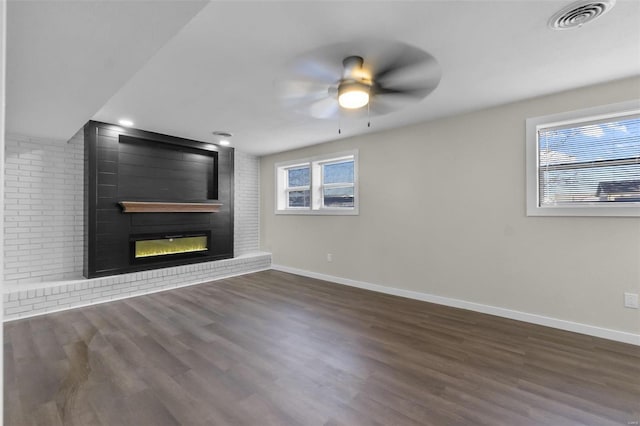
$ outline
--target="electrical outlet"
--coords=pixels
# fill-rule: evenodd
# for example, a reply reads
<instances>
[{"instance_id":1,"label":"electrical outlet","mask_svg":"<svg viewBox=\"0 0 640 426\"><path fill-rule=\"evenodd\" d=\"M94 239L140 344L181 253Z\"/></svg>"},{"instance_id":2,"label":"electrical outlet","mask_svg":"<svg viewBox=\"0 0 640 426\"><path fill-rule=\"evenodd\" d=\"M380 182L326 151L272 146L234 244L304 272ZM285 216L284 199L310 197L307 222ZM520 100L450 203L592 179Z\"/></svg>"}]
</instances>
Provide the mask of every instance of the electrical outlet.
<instances>
[{"instance_id":1,"label":"electrical outlet","mask_svg":"<svg viewBox=\"0 0 640 426\"><path fill-rule=\"evenodd\" d=\"M328 253L327 256L327 262L332 262L333 259L333 255L330 253Z\"/></svg>"},{"instance_id":2,"label":"electrical outlet","mask_svg":"<svg viewBox=\"0 0 640 426\"><path fill-rule=\"evenodd\" d=\"M625 291L624 296L624 306L628 308L638 309L639 307L639 295L634 293L626 293Z\"/></svg>"}]
</instances>

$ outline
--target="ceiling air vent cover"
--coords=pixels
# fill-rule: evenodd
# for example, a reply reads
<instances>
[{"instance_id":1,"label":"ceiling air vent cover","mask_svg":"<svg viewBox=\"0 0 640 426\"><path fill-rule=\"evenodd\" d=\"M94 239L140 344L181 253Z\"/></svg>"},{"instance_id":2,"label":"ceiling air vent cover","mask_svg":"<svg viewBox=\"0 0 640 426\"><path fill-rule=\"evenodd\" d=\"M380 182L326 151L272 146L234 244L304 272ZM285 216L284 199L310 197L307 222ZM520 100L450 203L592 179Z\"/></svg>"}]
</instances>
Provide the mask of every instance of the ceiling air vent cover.
<instances>
[{"instance_id":1,"label":"ceiling air vent cover","mask_svg":"<svg viewBox=\"0 0 640 426\"><path fill-rule=\"evenodd\" d=\"M606 13L615 5L615 0L601 0L597 1L589 0L582 0L571 4L561 10L552 16L548 23L549 27L556 30L564 30L578 28L585 24L594 20Z\"/></svg>"}]
</instances>

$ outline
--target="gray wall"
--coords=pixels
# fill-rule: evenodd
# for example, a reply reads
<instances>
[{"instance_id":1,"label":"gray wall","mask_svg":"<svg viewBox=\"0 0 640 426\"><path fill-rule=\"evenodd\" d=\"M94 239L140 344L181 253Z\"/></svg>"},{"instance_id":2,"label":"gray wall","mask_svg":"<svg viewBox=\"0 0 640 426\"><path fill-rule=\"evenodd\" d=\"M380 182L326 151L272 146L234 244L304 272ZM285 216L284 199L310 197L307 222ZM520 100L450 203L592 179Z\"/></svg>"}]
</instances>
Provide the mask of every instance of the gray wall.
<instances>
[{"instance_id":1,"label":"gray wall","mask_svg":"<svg viewBox=\"0 0 640 426\"><path fill-rule=\"evenodd\" d=\"M631 333L640 333L640 311L623 308L623 292L640 290L640 218L525 217L525 118L617 102L637 98L640 93L640 78L633 78L524 101L394 130L355 137L261 158L261 248L273 254L273 264L369 283L451 298ZM274 162L358 148L360 165L360 216L300 216L274 215ZM327 263L326 253L333 253L333 262Z\"/></svg>"}]
</instances>

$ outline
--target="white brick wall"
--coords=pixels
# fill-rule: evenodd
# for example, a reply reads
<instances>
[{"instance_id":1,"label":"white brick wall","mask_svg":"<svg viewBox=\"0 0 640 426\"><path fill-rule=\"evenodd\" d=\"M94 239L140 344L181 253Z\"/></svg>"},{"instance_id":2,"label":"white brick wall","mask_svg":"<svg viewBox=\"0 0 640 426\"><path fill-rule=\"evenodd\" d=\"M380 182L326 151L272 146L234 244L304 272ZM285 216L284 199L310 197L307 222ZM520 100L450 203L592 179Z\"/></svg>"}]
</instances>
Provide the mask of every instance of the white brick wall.
<instances>
[{"instance_id":1,"label":"white brick wall","mask_svg":"<svg viewBox=\"0 0 640 426\"><path fill-rule=\"evenodd\" d=\"M259 189L260 185L259 178L259 174L260 162L258 157L243 153L235 150L235 170L234 181L235 185L234 212L234 254L237 256L257 251L259 250L259 210L260 198Z\"/></svg>"},{"instance_id":2,"label":"white brick wall","mask_svg":"<svg viewBox=\"0 0 640 426\"><path fill-rule=\"evenodd\" d=\"M211 280L217 277L265 268L271 263L270 255L259 252L259 158L241 152L235 151L234 259L180 267L191 268L188 275L178 275L165 279L166 275L156 275L162 271L171 276L173 268L87 280L82 279L83 253L83 165L84 153L83 132L79 131L69 142L39 139L13 135L6 136L5 185L5 214L4 271L5 318L14 318L122 297ZM59 283L74 280L74 289ZM108 287L113 280L122 286L113 289ZM255 265L246 259L259 259ZM44 291L58 291L45 296Z\"/></svg>"},{"instance_id":3,"label":"white brick wall","mask_svg":"<svg viewBox=\"0 0 640 426\"><path fill-rule=\"evenodd\" d=\"M4 274L5 286L82 277L83 213L83 138L80 132L67 142L37 139L10 135L6 136L5 175L5 209Z\"/></svg>"}]
</instances>

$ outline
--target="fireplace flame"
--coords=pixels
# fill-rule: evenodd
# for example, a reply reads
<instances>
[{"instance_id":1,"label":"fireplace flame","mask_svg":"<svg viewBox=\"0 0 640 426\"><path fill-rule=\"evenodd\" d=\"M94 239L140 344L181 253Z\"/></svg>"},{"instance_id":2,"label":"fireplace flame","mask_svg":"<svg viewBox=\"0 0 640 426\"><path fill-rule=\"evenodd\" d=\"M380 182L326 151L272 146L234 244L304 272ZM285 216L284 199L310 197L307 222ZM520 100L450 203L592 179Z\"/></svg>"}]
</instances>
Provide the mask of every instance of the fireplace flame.
<instances>
[{"instance_id":1,"label":"fireplace flame","mask_svg":"<svg viewBox=\"0 0 640 426\"><path fill-rule=\"evenodd\" d=\"M198 236L196 237L184 237L149 240L141 240L135 242L135 257L138 258L186 253L204 251L208 250L206 236Z\"/></svg>"}]
</instances>

